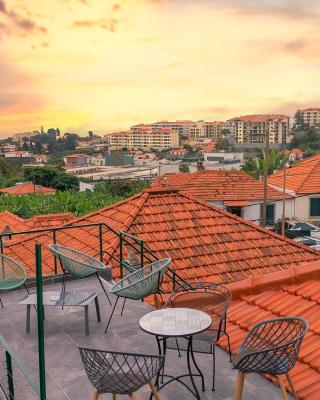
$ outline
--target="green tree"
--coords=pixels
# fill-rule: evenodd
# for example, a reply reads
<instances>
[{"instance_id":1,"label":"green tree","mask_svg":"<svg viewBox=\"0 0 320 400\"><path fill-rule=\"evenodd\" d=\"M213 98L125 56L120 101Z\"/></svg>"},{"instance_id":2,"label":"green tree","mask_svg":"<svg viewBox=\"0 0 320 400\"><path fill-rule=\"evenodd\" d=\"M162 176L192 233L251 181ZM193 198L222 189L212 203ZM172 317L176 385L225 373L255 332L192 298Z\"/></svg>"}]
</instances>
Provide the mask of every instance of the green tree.
<instances>
[{"instance_id":1,"label":"green tree","mask_svg":"<svg viewBox=\"0 0 320 400\"><path fill-rule=\"evenodd\" d=\"M49 166L43 167L28 167L24 169L24 176L25 180L33 181L35 184L53 188L63 191L70 190L79 190L79 182L77 177L68 174L61 170L57 168Z\"/></svg>"},{"instance_id":2,"label":"green tree","mask_svg":"<svg viewBox=\"0 0 320 400\"><path fill-rule=\"evenodd\" d=\"M218 141L215 148L217 151L224 150L228 150L229 148L229 143L227 139L222 139Z\"/></svg>"},{"instance_id":3,"label":"green tree","mask_svg":"<svg viewBox=\"0 0 320 400\"><path fill-rule=\"evenodd\" d=\"M293 131L297 131L304 130L305 128L304 120L303 115L303 113L299 110L297 110L294 116L294 118Z\"/></svg>"},{"instance_id":4,"label":"green tree","mask_svg":"<svg viewBox=\"0 0 320 400\"><path fill-rule=\"evenodd\" d=\"M244 172L253 177L259 179L263 174L265 166L265 154L263 149L258 155L258 156L254 158L250 157L246 159L244 164L241 168ZM275 149L269 149L268 166L268 175L272 174L276 169L283 168L287 160L284 152L280 152Z\"/></svg>"},{"instance_id":5,"label":"green tree","mask_svg":"<svg viewBox=\"0 0 320 400\"><path fill-rule=\"evenodd\" d=\"M181 163L179 166L179 171L183 173L187 173L190 172L188 164L184 163Z\"/></svg>"},{"instance_id":6,"label":"green tree","mask_svg":"<svg viewBox=\"0 0 320 400\"><path fill-rule=\"evenodd\" d=\"M192 153L193 151L193 150L192 146L188 144L184 144L183 147L185 149L189 152L187 153Z\"/></svg>"}]
</instances>

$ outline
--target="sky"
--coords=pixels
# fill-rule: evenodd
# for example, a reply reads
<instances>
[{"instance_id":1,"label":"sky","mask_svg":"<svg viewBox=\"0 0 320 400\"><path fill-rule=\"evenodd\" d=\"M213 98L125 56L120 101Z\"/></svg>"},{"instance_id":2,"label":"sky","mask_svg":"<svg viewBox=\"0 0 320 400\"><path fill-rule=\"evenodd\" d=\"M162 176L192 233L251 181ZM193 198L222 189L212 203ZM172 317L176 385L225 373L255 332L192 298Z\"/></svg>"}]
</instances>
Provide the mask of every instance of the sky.
<instances>
[{"instance_id":1,"label":"sky","mask_svg":"<svg viewBox=\"0 0 320 400\"><path fill-rule=\"evenodd\" d=\"M299 107L320 106L320 1L314 0L95 0L0 0L0 137L21 132L58 127L63 131L85 134L89 129L100 134L125 129L136 123L163 120L190 119L220 120L252 113L285 113L291 115Z\"/></svg>"}]
</instances>

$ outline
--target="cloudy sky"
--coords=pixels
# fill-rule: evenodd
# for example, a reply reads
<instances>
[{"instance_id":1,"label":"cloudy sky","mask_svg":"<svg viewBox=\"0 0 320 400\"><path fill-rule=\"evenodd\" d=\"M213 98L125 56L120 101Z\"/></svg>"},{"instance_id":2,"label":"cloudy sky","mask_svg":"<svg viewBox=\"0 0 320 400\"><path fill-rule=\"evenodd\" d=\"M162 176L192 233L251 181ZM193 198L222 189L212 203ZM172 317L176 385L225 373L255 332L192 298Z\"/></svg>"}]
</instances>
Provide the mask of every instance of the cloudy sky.
<instances>
[{"instance_id":1,"label":"cloudy sky","mask_svg":"<svg viewBox=\"0 0 320 400\"><path fill-rule=\"evenodd\" d=\"M5 136L12 133L51 127L82 133L92 130L102 134L113 130L124 129L134 123L155 121L161 119L196 119L221 120L242 114L278 112L291 113L299 106L320 106L320 0L98 0L0 0L0 135Z\"/></svg>"}]
</instances>

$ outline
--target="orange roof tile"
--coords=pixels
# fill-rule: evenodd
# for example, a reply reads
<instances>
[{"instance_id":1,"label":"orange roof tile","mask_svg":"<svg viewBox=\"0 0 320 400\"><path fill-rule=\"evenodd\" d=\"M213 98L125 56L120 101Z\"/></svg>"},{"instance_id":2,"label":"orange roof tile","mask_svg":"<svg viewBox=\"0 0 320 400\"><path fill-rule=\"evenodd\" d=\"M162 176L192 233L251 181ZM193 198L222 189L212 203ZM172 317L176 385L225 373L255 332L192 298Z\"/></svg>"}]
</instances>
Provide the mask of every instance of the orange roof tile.
<instances>
[{"instance_id":1,"label":"orange roof tile","mask_svg":"<svg viewBox=\"0 0 320 400\"><path fill-rule=\"evenodd\" d=\"M318 400L320 387L320 284L320 263L316 262L302 267L297 267L265 276L252 278L233 284L229 285L233 293L233 300L228 313L228 331L231 340L232 352L237 351L244 337L254 324L262 320L293 315L303 317L309 321L309 330L303 342L297 363L291 373L293 381L299 396L303 400ZM223 347L227 349L227 341L223 338L220 343Z\"/></svg>"},{"instance_id":2,"label":"orange roof tile","mask_svg":"<svg viewBox=\"0 0 320 400\"><path fill-rule=\"evenodd\" d=\"M10 212L6 211L2 212L0 212L0 232L2 232L8 227L12 232L21 231L29 229L28 222L24 219Z\"/></svg>"},{"instance_id":3,"label":"orange roof tile","mask_svg":"<svg viewBox=\"0 0 320 400\"><path fill-rule=\"evenodd\" d=\"M243 201L262 200L264 196L264 190L263 183L254 179L242 171L236 170L204 170L206 171L196 172L192 174L185 174L181 173L175 174L165 174L152 182L152 187L176 187L180 189L182 193L187 194L206 201ZM268 193L267 198L270 200L282 200L283 193L268 186ZM287 194L287 199L292 197Z\"/></svg>"},{"instance_id":4,"label":"orange roof tile","mask_svg":"<svg viewBox=\"0 0 320 400\"><path fill-rule=\"evenodd\" d=\"M245 206L249 206L252 204L248 201L241 201L237 200L234 200L230 201L225 201L224 204L226 206L239 206L237 207L242 206L240 207Z\"/></svg>"},{"instance_id":5,"label":"orange roof tile","mask_svg":"<svg viewBox=\"0 0 320 400\"><path fill-rule=\"evenodd\" d=\"M68 225L75 225L93 223L106 223L116 230L125 230L143 240L148 248L159 257L169 257L173 258L172 267L184 278L190 280L206 280L216 282L232 282L281 270L320 259L320 255L314 250L286 238L282 237L234 215L175 190L157 189L147 189L130 198L69 222ZM43 244L43 273L48 274L53 273L53 259L47 247L52 241L52 234L48 233L25 238L18 243L10 244L6 249L7 254L20 261L26 266L30 275L34 274L34 246L36 242ZM95 256L99 255L98 227L77 228L57 233L57 242ZM118 254L118 237L114 233L104 230L103 240L104 248L114 255ZM113 265L113 278L119 278L119 265Z\"/></svg>"},{"instance_id":6,"label":"orange roof tile","mask_svg":"<svg viewBox=\"0 0 320 400\"><path fill-rule=\"evenodd\" d=\"M266 114L268 115L262 114L255 114L253 115L247 115L233 118L228 121L234 121L253 122L268 122L281 120L285 119L289 119L289 116L280 114Z\"/></svg>"},{"instance_id":7,"label":"orange roof tile","mask_svg":"<svg viewBox=\"0 0 320 400\"><path fill-rule=\"evenodd\" d=\"M21 183L14 185L15 186L0 189L0 192L7 194L16 195L24 195L37 193L48 194L52 194L56 192L56 190L54 189L45 187L40 185L36 185L31 182L24 182L26 183Z\"/></svg>"},{"instance_id":8,"label":"orange roof tile","mask_svg":"<svg viewBox=\"0 0 320 400\"><path fill-rule=\"evenodd\" d=\"M315 155L307 158L299 162L295 165L289 168L286 168L286 188L293 191L297 194L307 194L320 193L320 152ZM268 179L268 183L281 188L283 187L283 169L271 175Z\"/></svg>"}]
</instances>

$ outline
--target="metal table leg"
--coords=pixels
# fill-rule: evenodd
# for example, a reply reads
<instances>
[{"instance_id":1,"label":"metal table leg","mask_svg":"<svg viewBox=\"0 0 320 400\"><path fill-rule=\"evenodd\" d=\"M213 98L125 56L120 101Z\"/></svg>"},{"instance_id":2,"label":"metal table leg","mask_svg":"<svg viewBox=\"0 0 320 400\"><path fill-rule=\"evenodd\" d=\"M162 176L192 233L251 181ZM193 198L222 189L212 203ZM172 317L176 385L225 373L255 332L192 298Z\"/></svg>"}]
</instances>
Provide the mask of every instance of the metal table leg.
<instances>
[{"instance_id":1,"label":"metal table leg","mask_svg":"<svg viewBox=\"0 0 320 400\"><path fill-rule=\"evenodd\" d=\"M95 305L96 309L97 321L100 322L101 322L100 309L99 305L98 296L96 296L95 299Z\"/></svg>"},{"instance_id":2,"label":"metal table leg","mask_svg":"<svg viewBox=\"0 0 320 400\"><path fill-rule=\"evenodd\" d=\"M31 309L31 305L28 304L27 306L26 321L26 333L30 333L30 319Z\"/></svg>"},{"instance_id":3,"label":"metal table leg","mask_svg":"<svg viewBox=\"0 0 320 400\"><path fill-rule=\"evenodd\" d=\"M88 337L89 333L89 306L87 305L83 308L85 308L85 333Z\"/></svg>"}]
</instances>

